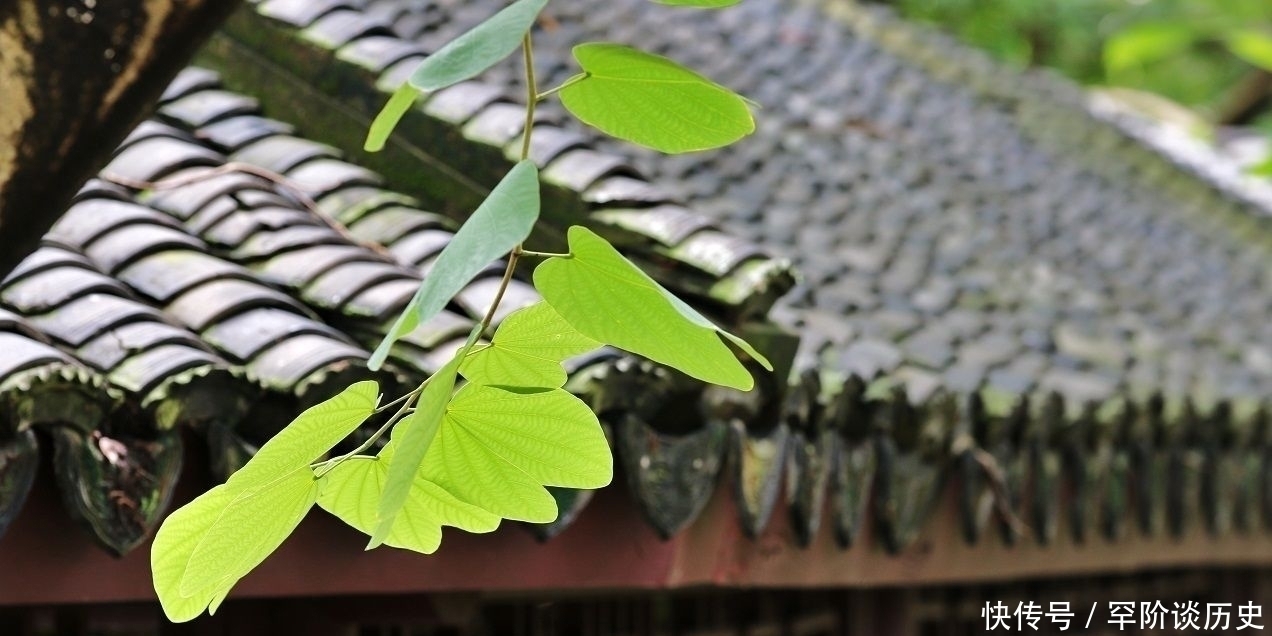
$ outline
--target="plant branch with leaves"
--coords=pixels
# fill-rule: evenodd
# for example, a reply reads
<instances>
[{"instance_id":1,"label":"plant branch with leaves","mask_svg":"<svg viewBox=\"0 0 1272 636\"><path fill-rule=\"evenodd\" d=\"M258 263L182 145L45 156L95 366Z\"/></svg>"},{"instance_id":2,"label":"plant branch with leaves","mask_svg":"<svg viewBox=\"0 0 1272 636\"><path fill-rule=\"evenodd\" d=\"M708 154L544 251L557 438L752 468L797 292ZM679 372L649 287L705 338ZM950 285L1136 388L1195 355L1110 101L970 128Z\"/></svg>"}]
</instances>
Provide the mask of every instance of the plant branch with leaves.
<instances>
[{"instance_id":1,"label":"plant branch with leaves","mask_svg":"<svg viewBox=\"0 0 1272 636\"><path fill-rule=\"evenodd\" d=\"M183 622L217 609L234 585L273 552L316 505L370 536L367 549L385 545L429 554L439 548L443 525L477 533L494 531L504 519L543 523L557 518L557 504L545 486L587 489L603 487L613 479L613 458L597 417L585 403L565 389L565 360L609 344L677 369L699 380L750 391L755 381L739 355L771 370L766 358L741 339L721 329L636 267L600 236L580 226L568 229L568 253L545 253L523 249L541 211L539 170L529 158L536 102L556 96L581 121L615 137L673 154L726 146L755 130L747 100L669 59L612 43L583 43L573 50L582 71L557 87L540 92L536 83L531 30L549 0L518 0L425 59L371 124L365 148L379 150L419 96L475 77L522 48L527 106L520 159L458 230L369 361L372 371L384 365L395 342L434 317L490 263L505 258L506 268L491 306L450 360L416 388L383 406L377 383L362 381L302 413L268 442L231 478L173 513L158 531L152 550L153 583L168 618ZM524 253L544 258L532 275L543 301L509 314L485 343L502 298ZM392 413L356 450L323 460L371 416ZM704 8L726 6L736 0L671 0L663 3Z\"/></svg>"}]
</instances>

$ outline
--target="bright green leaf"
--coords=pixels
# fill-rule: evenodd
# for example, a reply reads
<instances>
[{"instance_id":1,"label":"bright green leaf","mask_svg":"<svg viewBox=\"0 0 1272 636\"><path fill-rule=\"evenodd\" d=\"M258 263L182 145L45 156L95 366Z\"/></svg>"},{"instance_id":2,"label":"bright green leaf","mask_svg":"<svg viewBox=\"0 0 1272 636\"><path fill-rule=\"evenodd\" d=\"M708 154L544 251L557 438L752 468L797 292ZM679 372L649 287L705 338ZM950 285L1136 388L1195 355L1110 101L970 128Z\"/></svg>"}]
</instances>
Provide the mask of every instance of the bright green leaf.
<instances>
[{"instance_id":1,"label":"bright green leaf","mask_svg":"<svg viewBox=\"0 0 1272 636\"><path fill-rule=\"evenodd\" d=\"M1227 41L1228 48L1236 55L1253 65L1272 73L1272 34L1264 32L1251 30L1238 32L1230 36Z\"/></svg>"},{"instance_id":2,"label":"bright green leaf","mask_svg":"<svg viewBox=\"0 0 1272 636\"><path fill-rule=\"evenodd\" d=\"M232 475L225 485L237 494L266 486L271 482L313 462L350 434L373 413L377 406L379 394L378 384L373 381L363 381L351 385L335 396L306 410L261 447L246 465Z\"/></svg>"},{"instance_id":3,"label":"bright green leaf","mask_svg":"<svg viewBox=\"0 0 1272 636\"><path fill-rule=\"evenodd\" d=\"M653 0L657 3L672 6L676 6L696 8L719 8L731 6L737 4L741 0Z\"/></svg>"},{"instance_id":4,"label":"bright green leaf","mask_svg":"<svg viewBox=\"0 0 1272 636\"><path fill-rule=\"evenodd\" d=\"M562 389L524 391L470 384L458 391L448 408L443 426L448 430L462 429L494 455L523 472L542 485L591 489L603 487L611 482L613 469L610 448L594 412L577 397Z\"/></svg>"},{"instance_id":5,"label":"bright green leaf","mask_svg":"<svg viewBox=\"0 0 1272 636\"><path fill-rule=\"evenodd\" d=\"M180 595L191 597L204 594L210 589L221 589L227 580L232 581L242 577L262 562L290 535L314 503L318 486L311 471L306 465L272 482L269 486L242 493L227 489L233 498L202 536L190 555L178 589ZM214 593L209 602L220 595Z\"/></svg>"},{"instance_id":6,"label":"bright green leaf","mask_svg":"<svg viewBox=\"0 0 1272 636\"><path fill-rule=\"evenodd\" d=\"M228 596L229 592L232 588L232 585L221 587L212 599L208 607L209 615L214 615L222 603ZM234 581L236 584L237 580Z\"/></svg>"},{"instance_id":7,"label":"bright green leaf","mask_svg":"<svg viewBox=\"0 0 1272 636\"><path fill-rule=\"evenodd\" d=\"M526 238L538 217L540 208L538 170L530 160L523 160L513 167L445 247L414 297L370 358L369 367L377 371L384 362L393 343L433 317L486 266L509 252Z\"/></svg>"},{"instance_id":8,"label":"bright green leaf","mask_svg":"<svg viewBox=\"0 0 1272 636\"><path fill-rule=\"evenodd\" d=\"M168 620L177 623L189 621L197 617L219 596L223 597L236 578L190 594L181 594L181 581L196 546L234 498L233 493L223 484L210 490L169 515L158 530L151 549L151 562L154 587Z\"/></svg>"},{"instance_id":9,"label":"bright green leaf","mask_svg":"<svg viewBox=\"0 0 1272 636\"><path fill-rule=\"evenodd\" d=\"M423 391L414 412L396 425L391 436L396 454L384 459L388 464L383 494L378 500L376 525L371 533L371 541L366 549L371 549L383 543L394 526L395 519L407 500L418 469L435 440L447 405L451 398L457 376L458 369L463 357L462 353L456 356L433 376Z\"/></svg>"},{"instance_id":10,"label":"bright green leaf","mask_svg":"<svg viewBox=\"0 0 1272 636\"><path fill-rule=\"evenodd\" d=\"M1199 35L1197 31L1187 23L1179 22L1147 22L1132 26L1116 34L1108 40L1104 50L1104 62L1107 73L1113 75L1162 60L1177 54L1193 44Z\"/></svg>"},{"instance_id":11,"label":"bright green leaf","mask_svg":"<svg viewBox=\"0 0 1272 636\"><path fill-rule=\"evenodd\" d=\"M498 516L460 500L436 484L417 475L405 503L384 540L385 545L431 554L440 546L442 526L450 526L474 533L491 532L499 526L501 520ZM355 457L341 463L323 477L324 485L318 499L319 505L358 530L370 534L375 529L377 510L387 476L386 451L391 457L391 443L383 450L379 458Z\"/></svg>"},{"instance_id":12,"label":"bright green leaf","mask_svg":"<svg viewBox=\"0 0 1272 636\"><path fill-rule=\"evenodd\" d=\"M602 344L579 333L546 303L540 302L509 314L498 328L490 345L469 353L459 371L471 382L489 385L508 385L557 388L563 385L568 378L561 362L569 358L598 348Z\"/></svg>"},{"instance_id":13,"label":"bright green leaf","mask_svg":"<svg viewBox=\"0 0 1272 636\"><path fill-rule=\"evenodd\" d=\"M754 385L751 375L720 337L728 338L766 368L772 370L767 360L739 338L722 330L684 303L623 257L606 241L585 228L574 226L568 230L571 258L550 258L538 266L534 273L535 286L553 308L582 334L670 366L698 379L747 391Z\"/></svg>"},{"instance_id":14,"label":"bright green leaf","mask_svg":"<svg viewBox=\"0 0 1272 636\"><path fill-rule=\"evenodd\" d=\"M419 90L434 91L473 77L488 69L515 51L548 0L518 0L467 32L454 39L426 58L412 73L409 82Z\"/></svg>"},{"instance_id":15,"label":"bright green leaf","mask_svg":"<svg viewBox=\"0 0 1272 636\"><path fill-rule=\"evenodd\" d=\"M735 93L666 58L619 45L606 43L588 43L574 47L573 53L587 77L562 89L560 95L563 105L583 122L612 136L667 153L682 153L725 146L753 132L755 124L746 101Z\"/></svg>"},{"instance_id":16,"label":"bright green leaf","mask_svg":"<svg viewBox=\"0 0 1272 636\"><path fill-rule=\"evenodd\" d=\"M529 476L494 453L464 427L444 426L437 436L422 467L423 476L463 501L504 518L535 523L546 523L557 519L556 502L543 486Z\"/></svg>"},{"instance_id":17,"label":"bright green leaf","mask_svg":"<svg viewBox=\"0 0 1272 636\"><path fill-rule=\"evenodd\" d=\"M421 92L409 83L405 83L395 91L381 111L377 115L371 124L364 145L364 150L371 152L378 152L383 149L390 135L404 115L408 112Z\"/></svg>"}]
</instances>

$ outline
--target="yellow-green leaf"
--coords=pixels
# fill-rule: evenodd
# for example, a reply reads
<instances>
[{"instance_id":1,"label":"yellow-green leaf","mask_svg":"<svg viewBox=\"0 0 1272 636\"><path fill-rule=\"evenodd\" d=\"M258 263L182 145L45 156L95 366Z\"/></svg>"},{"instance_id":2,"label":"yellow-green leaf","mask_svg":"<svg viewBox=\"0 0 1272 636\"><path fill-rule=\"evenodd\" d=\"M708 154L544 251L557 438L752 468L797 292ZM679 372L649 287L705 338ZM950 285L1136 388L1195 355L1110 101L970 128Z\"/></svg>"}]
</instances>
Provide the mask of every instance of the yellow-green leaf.
<instances>
[{"instance_id":1,"label":"yellow-green leaf","mask_svg":"<svg viewBox=\"0 0 1272 636\"><path fill-rule=\"evenodd\" d=\"M582 334L670 366L700 380L749 391L754 379L721 338L726 338L768 369L772 368L766 359L740 338L721 329L672 294L622 256L606 241L585 228L574 226L568 230L571 258L551 257L537 267L533 276L536 287L553 309Z\"/></svg>"},{"instance_id":2,"label":"yellow-green leaf","mask_svg":"<svg viewBox=\"0 0 1272 636\"><path fill-rule=\"evenodd\" d=\"M235 582L237 577L184 595L181 591L181 581L196 546L234 498L233 493L223 484L208 491L174 512L166 518L156 534L151 550L151 564L153 584L166 617L174 623L186 622L199 616L218 596L222 597Z\"/></svg>"},{"instance_id":3,"label":"yellow-green leaf","mask_svg":"<svg viewBox=\"0 0 1272 636\"><path fill-rule=\"evenodd\" d=\"M420 464L436 438L447 404L450 400L457 377L457 371L463 357L462 352L449 362L432 377L422 393L415 411L396 425L392 435L392 442L396 450L394 454L383 459L388 465L385 482L377 509L377 522L371 534L371 540L366 549L371 549L383 543L394 525L395 519L409 496L411 487Z\"/></svg>"},{"instance_id":4,"label":"yellow-green leaf","mask_svg":"<svg viewBox=\"0 0 1272 636\"><path fill-rule=\"evenodd\" d=\"M379 396L378 384L372 381L362 381L348 387L335 396L306 410L261 447L249 461L228 480L227 487L238 494L269 485L273 481L313 462L350 434L375 411Z\"/></svg>"},{"instance_id":5,"label":"yellow-green leaf","mask_svg":"<svg viewBox=\"0 0 1272 636\"><path fill-rule=\"evenodd\" d=\"M491 385L508 385L538 387L561 387L568 378L562 364L564 360L600 347L600 343L579 333L546 303L540 302L509 314L501 324L489 345L472 351L463 362L460 371L470 382Z\"/></svg>"},{"instance_id":6,"label":"yellow-green leaf","mask_svg":"<svg viewBox=\"0 0 1272 636\"><path fill-rule=\"evenodd\" d=\"M498 387L469 384L459 390L447 409L444 428L464 430L485 449L528 475L541 485L594 489L609 484L613 475L612 459L608 443L593 411L577 397L562 389L532 390L512 390Z\"/></svg>"},{"instance_id":7,"label":"yellow-green leaf","mask_svg":"<svg viewBox=\"0 0 1272 636\"><path fill-rule=\"evenodd\" d=\"M561 90L560 97L564 106L581 121L612 136L667 153L682 153L725 146L753 132L755 124L746 100L724 87L664 57L611 43L588 43L575 46L573 54L587 76Z\"/></svg>"},{"instance_id":8,"label":"yellow-green leaf","mask_svg":"<svg viewBox=\"0 0 1272 636\"><path fill-rule=\"evenodd\" d=\"M383 149L390 135L402 118L409 110L419 96L420 91L408 83L404 83L392 95L384 107L377 115L369 127L368 135L364 144L364 150L371 152L378 152Z\"/></svg>"},{"instance_id":9,"label":"yellow-green leaf","mask_svg":"<svg viewBox=\"0 0 1272 636\"><path fill-rule=\"evenodd\" d=\"M181 596L197 596L224 585L224 581L241 578L267 558L291 533L304 517L315 500L317 489L312 471L306 466L275 480L269 485L249 492L237 493L227 488L233 498L216 519L205 531L190 555L178 589Z\"/></svg>"},{"instance_id":10,"label":"yellow-green leaf","mask_svg":"<svg viewBox=\"0 0 1272 636\"><path fill-rule=\"evenodd\" d=\"M450 526L474 533L492 532L500 525L500 517L460 500L436 484L417 475L406 500L384 540L385 545L431 554L439 547L442 535L441 526ZM377 507L387 478L386 453L391 456L391 443L381 453L381 457L354 457L336 466L322 478L323 484L318 500L320 506L358 530L370 534L376 526Z\"/></svg>"},{"instance_id":11,"label":"yellow-green leaf","mask_svg":"<svg viewBox=\"0 0 1272 636\"><path fill-rule=\"evenodd\" d=\"M555 520L557 513L555 500L543 487L528 475L491 451L463 427L444 426L437 436L422 467L423 476L463 501L505 518L536 523L545 523Z\"/></svg>"}]
</instances>

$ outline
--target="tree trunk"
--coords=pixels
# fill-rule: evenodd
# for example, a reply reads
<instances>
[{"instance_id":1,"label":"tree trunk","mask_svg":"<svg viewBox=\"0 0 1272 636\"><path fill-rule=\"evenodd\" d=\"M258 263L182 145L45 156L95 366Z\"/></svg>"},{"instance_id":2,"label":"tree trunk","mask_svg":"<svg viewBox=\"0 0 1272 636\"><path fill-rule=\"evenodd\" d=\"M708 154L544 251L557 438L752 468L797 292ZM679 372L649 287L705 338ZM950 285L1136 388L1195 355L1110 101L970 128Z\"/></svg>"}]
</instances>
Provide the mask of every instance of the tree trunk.
<instances>
[{"instance_id":1,"label":"tree trunk","mask_svg":"<svg viewBox=\"0 0 1272 636\"><path fill-rule=\"evenodd\" d=\"M0 0L0 278L30 252L68 205L77 189L101 167L118 143L145 116L168 82L188 61L198 47L240 2L236 0Z\"/></svg>"}]
</instances>

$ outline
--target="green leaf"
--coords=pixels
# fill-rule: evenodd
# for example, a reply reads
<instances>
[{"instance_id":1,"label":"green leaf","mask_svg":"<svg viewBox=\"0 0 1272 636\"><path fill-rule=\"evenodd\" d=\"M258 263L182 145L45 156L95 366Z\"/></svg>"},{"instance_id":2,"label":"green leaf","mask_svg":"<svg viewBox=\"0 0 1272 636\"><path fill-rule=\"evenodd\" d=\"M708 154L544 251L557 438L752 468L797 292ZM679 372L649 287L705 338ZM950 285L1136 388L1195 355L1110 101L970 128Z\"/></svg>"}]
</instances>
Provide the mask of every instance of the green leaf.
<instances>
[{"instance_id":1,"label":"green leaf","mask_svg":"<svg viewBox=\"0 0 1272 636\"><path fill-rule=\"evenodd\" d=\"M447 405L451 398L463 354L463 350L433 376L423 391L414 412L394 427L391 440L396 449L395 454L382 460L388 463L385 483L378 504L375 524L367 549L371 549L383 543L394 526L396 517L404 506L419 467L435 440Z\"/></svg>"},{"instance_id":2,"label":"green leaf","mask_svg":"<svg viewBox=\"0 0 1272 636\"><path fill-rule=\"evenodd\" d=\"M191 556L198 544L235 496L224 484L208 491L174 512L166 518L156 534L151 550L151 565L153 584L166 617L174 623L186 622L199 616L218 596L223 597L236 580L229 580L191 594L181 594L181 581Z\"/></svg>"},{"instance_id":3,"label":"green leaf","mask_svg":"<svg viewBox=\"0 0 1272 636\"><path fill-rule=\"evenodd\" d=\"M436 484L417 475L405 503L384 540L385 545L431 554L439 547L442 535L441 526L451 526L473 533L484 533L496 530L502 520L498 516L460 500ZM381 453L380 457L354 457L338 465L323 477L324 484L318 499L320 506L358 530L370 534L375 529L378 504L387 478L387 452L391 458L391 443Z\"/></svg>"},{"instance_id":4,"label":"green leaf","mask_svg":"<svg viewBox=\"0 0 1272 636\"><path fill-rule=\"evenodd\" d=\"M538 217L540 208L538 170L530 160L523 160L513 167L445 247L414 297L370 359L369 368L377 371L384 362L393 343L433 317L488 264L509 252L526 238Z\"/></svg>"},{"instance_id":5,"label":"green leaf","mask_svg":"<svg viewBox=\"0 0 1272 636\"><path fill-rule=\"evenodd\" d=\"M314 503L318 486L311 470L305 465L268 485L250 492L238 493L226 488L233 498L216 519L205 531L190 555L178 589L182 597L202 596L209 590L228 589L225 582L237 580L261 563L290 535ZM208 602L223 595L215 592Z\"/></svg>"},{"instance_id":6,"label":"green leaf","mask_svg":"<svg viewBox=\"0 0 1272 636\"><path fill-rule=\"evenodd\" d=\"M466 429L458 427L443 427L434 442L422 468L424 477L437 484L463 501L505 518L536 523L546 523L556 519L557 511L555 500L544 488L530 477L488 449Z\"/></svg>"},{"instance_id":7,"label":"green leaf","mask_svg":"<svg viewBox=\"0 0 1272 636\"><path fill-rule=\"evenodd\" d=\"M731 6L737 4L741 0L653 0L657 3L672 6L676 6L696 8L719 8Z\"/></svg>"},{"instance_id":8,"label":"green leaf","mask_svg":"<svg viewBox=\"0 0 1272 636\"><path fill-rule=\"evenodd\" d=\"M1104 54L1104 62L1106 70L1111 76L1174 56L1193 44L1199 35L1195 29L1187 23L1179 22L1147 22L1132 26L1112 36L1105 45Z\"/></svg>"},{"instance_id":9,"label":"green leaf","mask_svg":"<svg viewBox=\"0 0 1272 636\"><path fill-rule=\"evenodd\" d=\"M470 384L459 390L447 409L444 427L448 432L455 429L463 430L494 455L523 472L542 485L594 489L611 483L613 470L610 448L594 412L581 400L567 391L559 389L525 391Z\"/></svg>"},{"instance_id":10,"label":"green leaf","mask_svg":"<svg viewBox=\"0 0 1272 636\"><path fill-rule=\"evenodd\" d=\"M675 368L696 379L748 391L754 384L751 375L720 337L727 338L767 369L773 369L767 360L740 338L722 330L684 303L623 257L606 241L585 228L574 226L568 230L571 258L550 258L538 266L534 273L535 286L549 304L567 321L585 336L613 345Z\"/></svg>"},{"instance_id":11,"label":"green leaf","mask_svg":"<svg viewBox=\"0 0 1272 636\"><path fill-rule=\"evenodd\" d=\"M446 417L422 468L423 476L463 501L505 518L537 523L554 521L557 515L556 501L543 485L598 489L612 481L613 461L607 441L594 413L577 398L562 389L520 390L470 384L460 390L447 409Z\"/></svg>"},{"instance_id":12,"label":"green leaf","mask_svg":"<svg viewBox=\"0 0 1272 636\"><path fill-rule=\"evenodd\" d=\"M755 124L746 101L735 93L666 58L619 45L606 43L587 43L574 47L573 54L588 77L561 89L560 95L563 105L580 120L612 136L667 153L681 153L714 148L727 145L753 132Z\"/></svg>"},{"instance_id":13,"label":"green leaf","mask_svg":"<svg viewBox=\"0 0 1272 636\"><path fill-rule=\"evenodd\" d=\"M409 110L420 94L419 90L408 83L405 83L395 91L381 111L377 115L371 124L363 148L368 152L378 152L383 149L390 135L402 118Z\"/></svg>"},{"instance_id":14,"label":"green leaf","mask_svg":"<svg viewBox=\"0 0 1272 636\"><path fill-rule=\"evenodd\" d=\"M381 450L381 456L390 455L389 466L418 466L410 492L423 487L435 502L448 504L433 509L427 522L467 528L488 526L488 517L471 515L476 511L521 521L546 524L558 515L555 500L543 485L596 489L611 482L614 464L606 439L594 413L580 399L561 389L503 388L470 383L461 388L450 402L422 464L402 461L396 439ZM411 549L434 549L432 534L396 535L400 521L393 521L392 530L383 531L383 542L398 541ZM331 510L359 529L367 525L367 514L352 501L335 501L332 493ZM365 480L357 487L369 492L377 487L373 475L360 473L341 478ZM412 517L410 528L425 528L421 517ZM412 504L408 499L399 514L409 514Z\"/></svg>"},{"instance_id":15,"label":"green leaf","mask_svg":"<svg viewBox=\"0 0 1272 636\"><path fill-rule=\"evenodd\" d=\"M1232 52L1249 63L1272 73L1272 35L1262 31L1247 30L1232 34L1227 41L1227 45Z\"/></svg>"},{"instance_id":16,"label":"green leaf","mask_svg":"<svg viewBox=\"0 0 1272 636\"><path fill-rule=\"evenodd\" d=\"M540 302L509 314L498 328L490 344L468 354L459 371L471 382L489 385L508 385L557 388L563 385L568 377L561 363L566 359L601 347L600 343L579 333L546 303Z\"/></svg>"},{"instance_id":17,"label":"green leaf","mask_svg":"<svg viewBox=\"0 0 1272 636\"><path fill-rule=\"evenodd\" d=\"M306 410L261 447L246 465L232 475L225 485L237 495L269 485L273 481L313 462L350 434L373 413L378 403L379 389L375 381L363 381L351 385L335 396Z\"/></svg>"},{"instance_id":18,"label":"green leaf","mask_svg":"<svg viewBox=\"0 0 1272 636\"><path fill-rule=\"evenodd\" d=\"M515 51L541 11L547 5L547 0L518 0L467 32L448 43L428 57L416 68L409 80L412 85L421 90L434 91L473 77L488 69Z\"/></svg>"}]
</instances>

